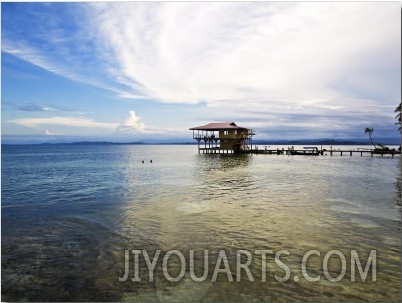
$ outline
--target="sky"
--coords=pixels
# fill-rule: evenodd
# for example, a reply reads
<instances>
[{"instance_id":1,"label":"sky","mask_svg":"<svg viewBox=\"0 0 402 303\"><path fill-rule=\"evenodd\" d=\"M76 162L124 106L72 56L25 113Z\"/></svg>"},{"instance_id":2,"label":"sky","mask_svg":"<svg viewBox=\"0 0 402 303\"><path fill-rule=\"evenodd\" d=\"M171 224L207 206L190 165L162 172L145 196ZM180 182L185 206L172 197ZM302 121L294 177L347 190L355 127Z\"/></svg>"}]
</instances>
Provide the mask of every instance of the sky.
<instances>
[{"instance_id":1,"label":"sky","mask_svg":"<svg viewBox=\"0 0 402 303\"><path fill-rule=\"evenodd\" d=\"M126 142L153 140L159 141L192 140L192 133L189 128L213 122L232 122L256 131L255 139L301 139L324 138L343 139L368 137L363 133L366 127L374 128L374 137L398 138L394 111L401 99L401 6L399 1L391 2L56 2L51 3L1 2L1 126L3 142L103 141Z\"/></svg>"}]
</instances>

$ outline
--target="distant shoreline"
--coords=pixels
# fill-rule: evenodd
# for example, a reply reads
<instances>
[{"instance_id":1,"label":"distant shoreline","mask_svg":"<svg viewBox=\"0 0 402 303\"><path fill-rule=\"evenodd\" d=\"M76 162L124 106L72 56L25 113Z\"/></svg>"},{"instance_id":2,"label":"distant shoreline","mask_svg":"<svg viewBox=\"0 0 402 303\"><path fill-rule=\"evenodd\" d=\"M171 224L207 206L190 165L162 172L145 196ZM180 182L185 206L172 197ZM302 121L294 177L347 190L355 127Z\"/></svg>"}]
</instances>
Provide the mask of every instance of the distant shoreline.
<instances>
[{"instance_id":1,"label":"distant shoreline","mask_svg":"<svg viewBox=\"0 0 402 303\"><path fill-rule=\"evenodd\" d=\"M99 141L78 141L76 142L52 142L30 143L1 143L2 146L27 145L44 146L67 145L65 146L94 145L197 145L197 142L129 142L121 142ZM282 140L278 141L270 140L254 140L252 145L336 145L363 145L372 146L372 144L368 142L364 142L357 140L349 140L319 139L313 140ZM387 145L401 145L401 141L397 142L397 139L389 138L386 142L382 144ZM381 143L387 140L381 139L383 140L376 143L377 144Z\"/></svg>"}]
</instances>

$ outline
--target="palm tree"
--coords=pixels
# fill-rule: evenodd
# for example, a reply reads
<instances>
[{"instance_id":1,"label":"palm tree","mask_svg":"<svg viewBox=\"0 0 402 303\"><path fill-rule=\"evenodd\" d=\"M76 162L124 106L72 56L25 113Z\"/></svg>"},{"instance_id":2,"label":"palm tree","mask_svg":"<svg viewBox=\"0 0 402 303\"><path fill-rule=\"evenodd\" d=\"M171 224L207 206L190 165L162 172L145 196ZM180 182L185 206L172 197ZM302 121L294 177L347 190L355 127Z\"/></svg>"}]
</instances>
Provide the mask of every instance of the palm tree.
<instances>
[{"instance_id":1,"label":"palm tree","mask_svg":"<svg viewBox=\"0 0 402 303\"><path fill-rule=\"evenodd\" d=\"M401 131L401 101L400 103L396 108L394 112L398 114L396 115L395 120L396 118L398 122L394 123L397 125L399 124L399 128L398 129L400 133Z\"/></svg>"},{"instance_id":2,"label":"palm tree","mask_svg":"<svg viewBox=\"0 0 402 303\"><path fill-rule=\"evenodd\" d=\"M369 127L366 127L365 130L365 134L368 134L371 142L373 145L375 149L376 147L376 146L373 141L372 139L372 135L374 131L374 129Z\"/></svg>"}]
</instances>

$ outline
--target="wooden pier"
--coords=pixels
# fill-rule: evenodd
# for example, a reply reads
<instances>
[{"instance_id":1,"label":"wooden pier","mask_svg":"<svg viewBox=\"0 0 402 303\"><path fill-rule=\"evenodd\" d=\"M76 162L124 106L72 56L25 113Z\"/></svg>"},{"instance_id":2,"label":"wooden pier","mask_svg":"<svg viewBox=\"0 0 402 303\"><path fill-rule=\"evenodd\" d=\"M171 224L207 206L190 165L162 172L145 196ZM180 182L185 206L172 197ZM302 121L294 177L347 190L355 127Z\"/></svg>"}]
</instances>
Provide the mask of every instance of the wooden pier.
<instances>
[{"instance_id":1,"label":"wooden pier","mask_svg":"<svg viewBox=\"0 0 402 303\"><path fill-rule=\"evenodd\" d=\"M204 125L190 128L193 132L193 139L197 141L198 149L198 153L209 154L258 154L279 155L312 156L353 156L353 155L374 157L376 155L382 156L389 155L393 157L401 154L400 150L390 149L363 149L349 150L333 149L331 145L329 150L321 148L320 149L316 146L304 146L303 149L295 149L294 146L280 149L269 149L269 145L262 149L258 149L258 146L253 144L252 138L255 134L254 130L243 127L237 125L233 122L215 122Z\"/></svg>"},{"instance_id":2,"label":"wooden pier","mask_svg":"<svg viewBox=\"0 0 402 303\"><path fill-rule=\"evenodd\" d=\"M215 148L216 147L207 148L209 147L205 148L199 147L199 153L214 154L230 154L239 153L231 149ZM245 153L245 152L241 152L241 153ZM247 153L251 153L249 152L247 152Z\"/></svg>"},{"instance_id":3,"label":"wooden pier","mask_svg":"<svg viewBox=\"0 0 402 303\"><path fill-rule=\"evenodd\" d=\"M286 155L290 156L295 155L290 152L297 152L296 156L361 156L359 157L368 156L372 157L377 156L389 156L393 157L396 155L400 155L401 153L395 150L382 151L366 150L342 150L338 149L326 150L318 150L318 153L310 154L309 151L301 149L255 149L238 152L236 152L230 149L224 149L216 147L210 148L205 148L199 147L199 153L208 154L254 154L277 155Z\"/></svg>"},{"instance_id":4,"label":"wooden pier","mask_svg":"<svg viewBox=\"0 0 402 303\"><path fill-rule=\"evenodd\" d=\"M329 150L323 149L317 151L319 152L314 156L327 156L327 155L332 156L362 156L360 157L367 156L384 156L384 155L393 157L402 153L393 149L389 150L382 151L370 149L364 150L350 150L331 149ZM292 152L297 152L297 155L313 156L314 155L310 155L308 150L282 149L254 149L249 152L255 154L282 155L293 155Z\"/></svg>"}]
</instances>

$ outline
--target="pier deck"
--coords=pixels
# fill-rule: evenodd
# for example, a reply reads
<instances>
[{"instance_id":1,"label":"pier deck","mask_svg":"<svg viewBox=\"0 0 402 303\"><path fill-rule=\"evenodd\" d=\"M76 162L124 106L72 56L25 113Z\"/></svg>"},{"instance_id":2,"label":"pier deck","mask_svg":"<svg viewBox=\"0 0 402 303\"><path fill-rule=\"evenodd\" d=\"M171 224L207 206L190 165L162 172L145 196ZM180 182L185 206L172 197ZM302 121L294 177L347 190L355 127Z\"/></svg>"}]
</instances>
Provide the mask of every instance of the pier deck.
<instances>
[{"instance_id":1,"label":"pier deck","mask_svg":"<svg viewBox=\"0 0 402 303\"><path fill-rule=\"evenodd\" d=\"M352 156L356 155L361 156L370 156L372 157L376 155L382 156L387 155L394 157L396 155L400 155L401 153L395 150L382 151L366 150L341 150L334 149L330 150L318 150L318 155L341 156ZM250 153L257 154L285 155L291 155L291 151L301 153L299 154L304 154L308 155L310 151L302 150L293 150L287 149L289 150L279 149L281 150L275 149L255 149L250 151Z\"/></svg>"},{"instance_id":2,"label":"pier deck","mask_svg":"<svg viewBox=\"0 0 402 303\"><path fill-rule=\"evenodd\" d=\"M395 150L381 151L376 151L368 149L362 150L346 150L336 149L328 150L322 149L324 150L318 150L318 155L314 155L316 156L362 156L360 157L367 156L389 156L393 157L396 155L400 155L401 153ZM291 152L298 152L298 155L304 155L313 156L313 155L309 155L309 151L302 149L252 149L241 152L236 153L255 154L278 155L292 155ZM228 149L223 149L215 147L211 148L201 148L200 146L199 151L200 153L209 154L233 154L235 151Z\"/></svg>"}]
</instances>

